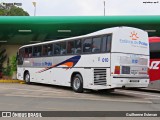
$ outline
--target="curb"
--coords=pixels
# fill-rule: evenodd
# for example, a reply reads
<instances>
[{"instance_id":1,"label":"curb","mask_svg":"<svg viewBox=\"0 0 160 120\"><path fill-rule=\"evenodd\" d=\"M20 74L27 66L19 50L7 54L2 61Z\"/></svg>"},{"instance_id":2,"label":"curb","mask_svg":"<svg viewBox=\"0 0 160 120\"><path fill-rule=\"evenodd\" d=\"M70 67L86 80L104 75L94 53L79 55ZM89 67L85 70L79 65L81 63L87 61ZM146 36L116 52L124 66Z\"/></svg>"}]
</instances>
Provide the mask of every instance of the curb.
<instances>
[{"instance_id":1,"label":"curb","mask_svg":"<svg viewBox=\"0 0 160 120\"><path fill-rule=\"evenodd\" d=\"M2 79L1 78L0 83L19 83L23 84L26 83L22 80L10 80Z\"/></svg>"}]
</instances>

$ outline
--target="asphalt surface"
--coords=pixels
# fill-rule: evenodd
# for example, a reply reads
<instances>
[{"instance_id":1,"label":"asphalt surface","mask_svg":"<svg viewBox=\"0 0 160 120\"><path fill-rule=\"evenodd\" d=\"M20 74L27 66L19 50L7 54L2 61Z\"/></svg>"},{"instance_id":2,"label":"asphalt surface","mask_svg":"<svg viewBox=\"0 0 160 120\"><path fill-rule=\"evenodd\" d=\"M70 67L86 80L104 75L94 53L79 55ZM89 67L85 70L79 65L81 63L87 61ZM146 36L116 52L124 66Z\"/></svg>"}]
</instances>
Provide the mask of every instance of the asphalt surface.
<instances>
[{"instance_id":1,"label":"asphalt surface","mask_svg":"<svg viewBox=\"0 0 160 120\"><path fill-rule=\"evenodd\" d=\"M15 83L1 83L0 86L0 111L160 111L160 93L156 92L128 90L124 90L118 89L111 93L104 91L86 91L83 93L77 93L73 92L71 88L50 85L34 84L30 85Z\"/></svg>"}]
</instances>

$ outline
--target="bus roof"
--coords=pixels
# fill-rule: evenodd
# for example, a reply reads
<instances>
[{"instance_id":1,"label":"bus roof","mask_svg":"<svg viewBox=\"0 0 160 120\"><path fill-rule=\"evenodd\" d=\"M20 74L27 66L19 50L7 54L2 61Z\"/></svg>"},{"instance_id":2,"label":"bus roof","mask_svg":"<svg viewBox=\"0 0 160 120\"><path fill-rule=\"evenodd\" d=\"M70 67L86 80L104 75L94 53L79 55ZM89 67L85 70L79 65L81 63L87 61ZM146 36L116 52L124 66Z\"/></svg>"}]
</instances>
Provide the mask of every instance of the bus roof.
<instances>
[{"instance_id":1,"label":"bus roof","mask_svg":"<svg viewBox=\"0 0 160 120\"><path fill-rule=\"evenodd\" d=\"M151 43L160 42L160 37L149 37L149 42Z\"/></svg>"},{"instance_id":2,"label":"bus roof","mask_svg":"<svg viewBox=\"0 0 160 120\"><path fill-rule=\"evenodd\" d=\"M134 27L120 26L119 27L115 27L103 29L95 32L84 35L73 37L61 39L44 42L38 43L33 44L25 45L21 47L20 48L32 46L46 44L57 42L60 42L65 40L66 41L70 40L83 38L95 36L107 34L111 34L115 31L121 28L134 28ZM134 29L139 29L137 28L136 28ZM146 32L145 30L144 32Z\"/></svg>"}]
</instances>

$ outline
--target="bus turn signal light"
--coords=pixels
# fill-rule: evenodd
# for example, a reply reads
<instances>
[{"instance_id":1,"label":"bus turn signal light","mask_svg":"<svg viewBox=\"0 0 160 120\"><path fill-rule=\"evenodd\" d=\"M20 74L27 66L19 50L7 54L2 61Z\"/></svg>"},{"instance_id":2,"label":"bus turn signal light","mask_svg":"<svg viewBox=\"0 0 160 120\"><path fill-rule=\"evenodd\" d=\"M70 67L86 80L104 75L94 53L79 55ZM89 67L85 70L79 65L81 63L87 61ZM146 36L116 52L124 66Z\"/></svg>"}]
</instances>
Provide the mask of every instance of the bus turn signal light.
<instances>
[{"instance_id":1,"label":"bus turn signal light","mask_svg":"<svg viewBox=\"0 0 160 120\"><path fill-rule=\"evenodd\" d=\"M120 74L120 66L115 66L115 69L114 74Z\"/></svg>"}]
</instances>

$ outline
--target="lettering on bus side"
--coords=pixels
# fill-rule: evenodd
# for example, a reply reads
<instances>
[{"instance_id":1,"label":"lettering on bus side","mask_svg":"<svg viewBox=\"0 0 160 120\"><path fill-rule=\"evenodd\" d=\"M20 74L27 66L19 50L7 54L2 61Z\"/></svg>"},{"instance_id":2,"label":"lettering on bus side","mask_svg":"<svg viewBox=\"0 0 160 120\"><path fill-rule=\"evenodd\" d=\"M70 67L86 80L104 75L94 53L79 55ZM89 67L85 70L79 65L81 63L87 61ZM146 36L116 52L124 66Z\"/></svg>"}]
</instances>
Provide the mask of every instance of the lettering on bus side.
<instances>
[{"instance_id":1,"label":"lettering on bus side","mask_svg":"<svg viewBox=\"0 0 160 120\"><path fill-rule=\"evenodd\" d=\"M148 68L158 70L159 68L160 61L152 61L150 67Z\"/></svg>"},{"instance_id":2,"label":"lettering on bus side","mask_svg":"<svg viewBox=\"0 0 160 120\"><path fill-rule=\"evenodd\" d=\"M52 62L41 62L43 63L39 62L33 62L33 66L52 66Z\"/></svg>"},{"instance_id":3,"label":"lettering on bus side","mask_svg":"<svg viewBox=\"0 0 160 120\"><path fill-rule=\"evenodd\" d=\"M139 63L138 62L138 60L134 59L132 59L132 63L135 64Z\"/></svg>"},{"instance_id":4,"label":"lettering on bus side","mask_svg":"<svg viewBox=\"0 0 160 120\"><path fill-rule=\"evenodd\" d=\"M140 41L136 41L124 39L120 39L120 41L119 39L120 43L125 44L129 44L134 45L143 46L147 47L148 45L148 43Z\"/></svg>"},{"instance_id":5,"label":"lettering on bus side","mask_svg":"<svg viewBox=\"0 0 160 120\"><path fill-rule=\"evenodd\" d=\"M98 57L98 61L101 62L109 62L109 58L104 58Z\"/></svg>"}]
</instances>

